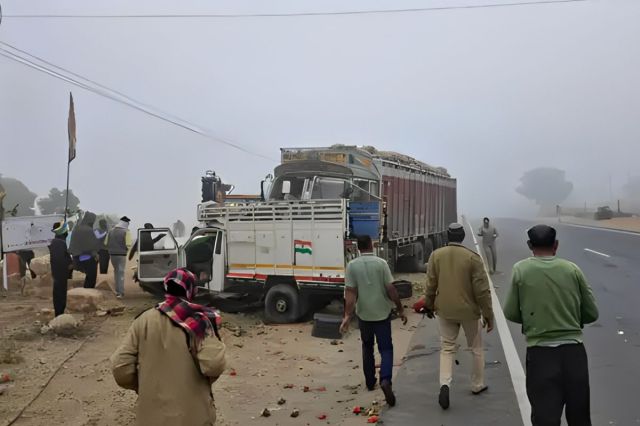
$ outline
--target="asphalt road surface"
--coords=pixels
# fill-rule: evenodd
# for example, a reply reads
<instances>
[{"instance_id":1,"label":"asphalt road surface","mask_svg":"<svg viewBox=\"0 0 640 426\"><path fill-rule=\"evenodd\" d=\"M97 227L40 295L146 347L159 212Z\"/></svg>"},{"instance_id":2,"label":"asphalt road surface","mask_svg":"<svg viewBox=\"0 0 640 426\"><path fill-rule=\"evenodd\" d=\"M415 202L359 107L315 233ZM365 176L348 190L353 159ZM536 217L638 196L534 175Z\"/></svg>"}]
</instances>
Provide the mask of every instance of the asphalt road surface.
<instances>
[{"instance_id":1,"label":"asphalt road surface","mask_svg":"<svg viewBox=\"0 0 640 426\"><path fill-rule=\"evenodd\" d=\"M586 326L584 339L589 358L591 390L591 408L593 425L640 425L640 234L572 226L567 224L553 224L557 229L560 246L558 255L575 263L582 268L594 292L600 312L600 318L596 323ZM488 392L479 396L471 396L468 386L468 370L471 355L461 350L458 356L461 365L456 369L452 393L452 406L446 413L437 405L438 385L438 337L436 323L425 319L414 335L407 361L400 370L394 384L398 398L398 405L382 414L386 425L438 425L449 426L476 425L515 426L524 424L515 387L523 394L522 384L516 379L514 385L514 366L509 367L509 354L504 351L511 339L515 347L511 362L523 364L526 347L519 325L509 323L502 338L496 330L485 338ZM530 255L526 243L525 230L536 223L521 220L501 219L494 222L500 234L498 241L498 273L492 277L497 298L502 304L510 287L510 272L514 263ZM475 248L467 226L467 245ZM474 229L480 226L480 221L472 221Z\"/></svg>"}]
</instances>

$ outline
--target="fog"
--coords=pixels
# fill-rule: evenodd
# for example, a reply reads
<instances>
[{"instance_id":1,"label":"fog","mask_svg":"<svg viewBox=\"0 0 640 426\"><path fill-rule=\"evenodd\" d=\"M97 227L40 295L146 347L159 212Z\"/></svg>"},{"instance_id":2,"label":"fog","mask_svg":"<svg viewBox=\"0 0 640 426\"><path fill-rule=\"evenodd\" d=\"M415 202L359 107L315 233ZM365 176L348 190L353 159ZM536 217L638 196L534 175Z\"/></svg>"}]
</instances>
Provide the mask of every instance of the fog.
<instances>
[{"instance_id":1,"label":"fog","mask_svg":"<svg viewBox=\"0 0 640 426\"><path fill-rule=\"evenodd\" d=\"M193 123L273 161L247 154L0 57L0 173L22 180L33 191L44 196L51 187L64 188L66 175L68 95L73 90L76 106L78 144L77 157L71 164L71 186L86 210L129 215L137 225L147 221L166 226L178 218L192 224L200 192L199 176L212 168L240 193L259 193L259 180L277 165L280 147L364 144L405 153L432 164L446 167L458 180L460 211L471 215L526 216L536 214L536 206L514 191L523 172L541 166L561 168L575 187L567 203L597 203L622 196L622 188L630 176L640 175L640 49L640 3L636 0L593 0L585 2L396 14L224 19L20 19L5 17L0 26L0 40L13 45ZM381 9L496 3L492 0L364 1L217 1L213 2L119 1L98 4L68 0L55 2L4 0L4 15L30 13L247 13Z\"/></svg>"}]
</instances>

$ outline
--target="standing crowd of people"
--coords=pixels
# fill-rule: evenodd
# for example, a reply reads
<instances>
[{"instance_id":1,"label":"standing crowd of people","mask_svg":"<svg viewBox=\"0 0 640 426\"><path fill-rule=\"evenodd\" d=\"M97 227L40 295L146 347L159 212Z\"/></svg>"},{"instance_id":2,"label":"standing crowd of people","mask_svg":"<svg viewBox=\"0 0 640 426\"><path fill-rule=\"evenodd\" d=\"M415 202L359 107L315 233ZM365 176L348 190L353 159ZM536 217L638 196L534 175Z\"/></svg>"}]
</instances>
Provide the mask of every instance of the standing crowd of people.
<instances>
[{"instance_id":1,"label":"standing crowd of people","mask_svg":"<svg viewBox=\"0 0 640 426\"><path fill-rule=\"evenodd\" d=\"M96 226L96 215L91 212L86 212L78 224L74 227L72 233L68 222L56 222L53 226L52 231L55 236L49 247L51 268L53 281L53 296L54 312L56 316L61 315L64 311L66 306L68 281L71 277L74 270L81 272L85 275L83 288L95 288L98 274L107 274L109 269L109 262L113 266L116 297L122 298L124 294L126 256L132 245L132 239L129 229L130 219L125 216L121 217L118 223L110 229L105 219L100 219Z\"/></svg>"}]
</instances>

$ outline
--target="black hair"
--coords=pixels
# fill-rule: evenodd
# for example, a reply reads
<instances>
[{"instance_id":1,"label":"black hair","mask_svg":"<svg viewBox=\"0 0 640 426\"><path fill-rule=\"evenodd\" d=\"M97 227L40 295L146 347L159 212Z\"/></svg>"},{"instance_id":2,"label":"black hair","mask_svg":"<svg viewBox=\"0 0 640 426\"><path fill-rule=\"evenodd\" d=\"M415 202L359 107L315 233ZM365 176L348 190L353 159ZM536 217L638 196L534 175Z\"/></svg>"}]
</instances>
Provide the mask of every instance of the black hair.
<instances>
[{"instance_id":1,"label":"black hair","mask_svg":"<svg viewBox=\"0 0 640 426\"><path fill-rule=\"evenodd\" d=\"M552 248L556 241L557 234L556 230L552 227L547 225L536 225L528 230L527 234L529 238L529 242L532 248Z\"/></svg>"},{"instance_id":2,"label":"black hair","mask_svg":"<svg viewBox=\"0 0 640 426\"><path fill-rule=\"evenodd\" d=\"M483 222L490 222L490 219L488 217L484 217Z\"/></svg>"},{"instance_id":3,"label":"black hair","mask_svg":"<svg viewBox=\"0 0 640 426\"><path fill-rule=\"evenodd\" d=\"M372 249L372 240L370 236L368 235L359 235L361 236L357 236L357 241L358 249L361 251L368 251Z\"/></svg>"},{"instance_id":4,"label":"black hair","mask_svg":"<svg viewBox=\"0 0 640 426\"><path fill-rule=\"evenodd\" d=\"M167 288L166 292L167 294L182 298L186 298L187 297L185 289L179 285L172 281L171 281L167 283Z\"/></svg>"},{"instance_id":5,"label":"black hair","mask_svg":"<svg viewBox=\"0 0 640 426\"><path fill-rule=\"evenodd\" d=\"M145 229L152 229L155 227L150 223L145 223L144 226Z\"/></svg>"},{"instance_id":6,"label":"black hair","mask_svg":"<svg viewBox=\"0 0 640 426\"><path fill-rule=\"evenodd\" d=\"M449 242L454 243L462 243L464 240L466 235L465 232L464 228L460 228L460 229L451 230L450 228L447 232L447 235Z\"/></svg>"}]
</instances>

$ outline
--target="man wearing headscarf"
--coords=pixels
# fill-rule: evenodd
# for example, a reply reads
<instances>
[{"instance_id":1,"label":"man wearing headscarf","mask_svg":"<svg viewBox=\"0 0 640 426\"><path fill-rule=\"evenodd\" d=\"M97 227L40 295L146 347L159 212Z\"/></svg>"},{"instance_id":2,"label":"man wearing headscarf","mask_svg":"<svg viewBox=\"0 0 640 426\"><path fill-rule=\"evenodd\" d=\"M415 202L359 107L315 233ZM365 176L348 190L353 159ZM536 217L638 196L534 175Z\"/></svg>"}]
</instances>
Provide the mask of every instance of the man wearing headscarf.
<instances>
[{"instance_id":1,"label":"man wearing headscarf","mask_svg":"<svg viewBox=\"0 0 640 426\"><path fill-rule=\"evenodd\" d=\"M87 211L84 215L79 225L74 228L70 241L69 251L73 257L78 269L85 274L84 288L95 288L97 276L97 260L98 252L101 247L101 243L96 236L93 228L95 223L96 217L94 213Z\"/></svg>"},{"instance_id":2,"label":"man wearing headscarf","mask_svg":"<svg viewBox=\"0 0 640 426\"><path fill-rule=\"evenodd\" d=\"M216 414L211 386L225 369L225 346L221 341L217 331L218 313L210 308L192 302L196 294L195 276L187 270L180 268L170 272L164 279L165 301L148 310L135 319L120 346L111 357L112 372L118 385L137 392L136 425L177 426L202 426L215 424Z\"/></svg>"},{"instance_id":3,"label":"man wearing headscarf","mask_svg":"<svg viewBox=\"0 0 640 426\"><path fill-rule=\"evenodd\" d=\"M494 318L489 282L480 256L462 245L465 237L464 227L458 223L451 223L448 228L449 245L433 252L428 263L425 303L426 315L432 318L437 315L441 337L440 372L440 388L439 403L444 410L448 409L450 404L450 387L452 382L454 358L458 348L457 340L461 327L464 332L468 346L473 356L471 383L472 394L479 395L488 389L484 380L484 355L482 330L485 326L488 333L493 330Z\"/></svg>"},{"instance_id":4,"label":"man wearing headscarf","mask_svg":"<svg viewBox=\"0 0 640 426\"><path fill-rule=\"evenodd\" d=\"M116 289L116 296L121 299L124 295L124 290L126 259L127 253L132 243L131 235L129 229L130 218L123 216L115 227L109 233L107 237L106 244L114 271L114 278Z\"/></svg>"},{"instance_id":5,"label":"man wearing headscarf","mask_svg":"<svg viewBox=\"0 0 640 426\"><path fill-rule=\"evenodd\" d=\"M66 240L68 232L68 228L66 222L56 222L53 226L52 232L56 235L49 245L51 271L53 280L53 295L54 315L58 316L64 313L66 307L67 293L67 281L72 271L72 259L67 249Z\"/></svg>"}]
</instances>

